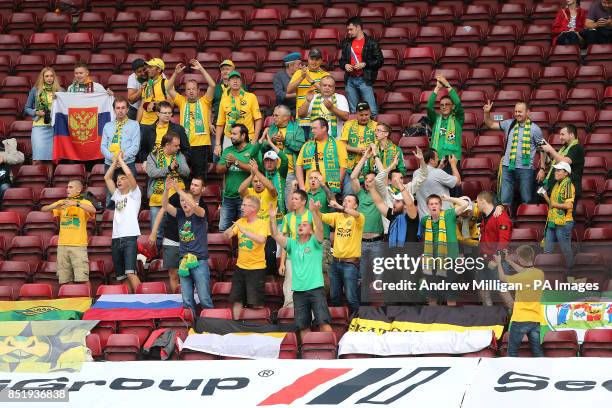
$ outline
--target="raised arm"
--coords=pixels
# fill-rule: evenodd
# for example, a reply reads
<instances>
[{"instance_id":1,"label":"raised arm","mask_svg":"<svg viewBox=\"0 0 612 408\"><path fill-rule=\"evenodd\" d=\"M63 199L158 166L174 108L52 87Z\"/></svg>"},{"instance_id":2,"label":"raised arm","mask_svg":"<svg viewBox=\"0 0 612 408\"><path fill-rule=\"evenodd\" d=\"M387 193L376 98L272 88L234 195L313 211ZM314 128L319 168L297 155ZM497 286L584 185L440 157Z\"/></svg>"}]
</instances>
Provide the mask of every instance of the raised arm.
<instances>
[{"instance_id":1,"label":"raised arm","mask_svg":"<svg viewBox=\"0 0 612 408\"><path fill-rule=\"evenodd\" d=\"M351 185L354 193L358 193L361 189L359 178L366 162L372 157L372 152L370 148L366 148L361 158L353 170L350 177L351 181Z\"/></svg>"},{"instance_id":2,"label":"raised arm","mask_svg":"<svg viewBox=\"0 0 612 408\"><path fill-rule=\"evenodd\" d=\"M276 220L277 213L277 209L275 205L271 204L269 207L269 212L271 235L274 240L284 249L287 247L287 238L278 230L278 226Z\"/></svg>"},{"instance_id":3,"label":"raised arm","mask_svg":"<svg viewBox=\"0 0 612 408\"><path fill-rule=\"evenodd\" d=\"M495 130L499 130L501 129L499 123L492 118L490 113L493 106L493 104L489 99L487 102L483 107L484 119L484 123L487 128Z\"/></svg>"},{"instance_id":4,"label":"raised arm","mask_svg":"<svg viewBox=\"0 0 612 408\"><path fill-rule=\"evenodd\" d=\"M379 193L376 188L371 188L368 192L370 193L371 197L377 208L383 217L386 217L389 208L385 203L383 199Z\"/></svg>"},{"instance_id":5,"label":"raised arm","mask_svg":"<svg viewBox=\"0 0 612 408\"><path fill-rule=\"evenodd\" d=\"M248 189L250 186L252 182L253 176L254 178L254 173L251 172L247 178L241 183L238 189L239 195L244 198L244 197L248 195Z\"/></svg>"},{"instance_id":6,"label":"raised arm","mask_svg":"<svg viewBox=\"0 0 612 408\"><path fill-rule=\"evenodd\" d=\"M190 62L192 68L198 71L202 74L205 79L208 86L207 88L206 95L207 97L212 98L214 95L214 91L216 84L213 78L199 62L197 59L192 59Z\"/></svg>"},{"instance_id":7,"label":"raised arm","mask_svg":"<svg viewBox=\"0 0 612 408\"><path fill-rule=\"evenodd\" d=\"M173 181L170 176L166 178L166 179L164 191L162 195L162 208L167 212L174 217L176 217L177 212L175 207L169 203L169 191L171 187Z\"/></svg>"},{"instance_id":8,"label":"raised arm","mask_svg":"<svg viewBox=\"0 0 612 408\"><path fill-rule=\"evenodd\" d=\"M137 180L131 170L125 162L124 159L124 154L123 152L119 152L117 156L117 161L127 178L129 183L129 191L132 191L138 188Z\"/></svg>"},{"instance_id":9,"label":"raised arm","mask_svg":"<svg viewBox=\"0 0 612 408\"><path fill-rule=\"evenodd\" d=\"M166 84L166 88L169 96L173 99L177 96L177 93L175 89L175 84L176 80L181 73L188 67L182 63L178 63L176 66L174 71L172 75Z\"/></svg>"},{"instance_id":10,"label":"raised arm","mask_svg":"<svg viewBox=\"0 0 612 408\"><path fill-rule=\"evenodd\" d=\"M316 240L320 243L322 243L324 239L324 230L320 212L321 204L319 201L315 202L311 198L309 204L309 209L313 217L314 228L314 232Z\"/></svg>"},{"instance_id":11,"label":"raised arm","mask_svg":"<svg viewBox=\"0 0 612 408\"><path fill-rule=\"evenodd\" d=\"M196 203L192 196L184 191L180 187L176 181L172 180L173 185L172 186L179 195L181 199L183 199L187 204L194 212L198 217L204 217L206 213L205 214L205 210Z\"/></svg>"},{"instance_id":12,"label":"raised arm","mask_svg":"<svg viewBox=\"0 0 612 408\"><path fill-rule=\"evenodd\" d=\"M159 228L164 217L165 212L166 212L164 208L162 207L155 218L153 226L149 235L149 241L151 244L155 244L156 242L157 237Z\"/></svg>"},{"instance_id":13,"label":"raised arm","mask_svg":"<svg viewBox=\"0 0 612 408\"><path fill-rule=\"evenodd\" d=\"M264 235L257 234L246 230L238 223L235 224L239 231L251 240L259 244L264 244L266 241L266 236Z\"/></svg>"},{"instance_id":14,"label":"raised arm","mask_svg":"<svg viewBox=\"0 0 612 408\"><path fill-rule=\"evenodd\" d=\"M111 165L107 171L104 176L104 180L107 187L112 197L116 189L116 186L114 181L113 180L113 176L116 169L118 160L118 156L113 156L113 160Z\"/></svg>"},{"instance_id":15,"label":"raised arm","mask_svg":"<svg viewBox=\"0 0 612 408\"><path fill-rule=\"evenodd\" d=\"M455 209L456 213L462 213L469 206L469 202L466 200L459 198L446 196L446 195L441 196L442 201L446 201L450 202L457 207Z\"/></svg>"}]
</instances>

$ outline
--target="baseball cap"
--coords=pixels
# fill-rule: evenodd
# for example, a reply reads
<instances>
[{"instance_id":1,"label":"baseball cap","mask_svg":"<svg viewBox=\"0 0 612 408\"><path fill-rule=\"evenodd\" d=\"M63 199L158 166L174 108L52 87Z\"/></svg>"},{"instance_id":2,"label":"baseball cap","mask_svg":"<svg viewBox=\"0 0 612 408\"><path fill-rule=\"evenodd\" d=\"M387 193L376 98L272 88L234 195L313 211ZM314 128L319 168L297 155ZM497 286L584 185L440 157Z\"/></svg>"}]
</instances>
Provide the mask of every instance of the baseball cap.
<instances>
[{"instance_id":1,"label":"baseball cap","mask_svg":"<svg viewBox=\"0 0 612 408\"><path fill-rule=\"evenodd\" d=\"M283 59L284 63L287 63L295 61L300 61L301 59L301 54L298 52L292 52L294 53L287 54Z\"/></svg>"},{"instance_id":2,"label":"baseball cap","mask_svg":"<svg viewBox=\"0 0 612 408\"><path fill-rule=\"evenodd\" d=\"M278 158L278 157L277 153L273 150L269 150L269 151L265 153L263 158L266 159L277 160Z\"/></svg>"},{"instance_id":3,"label":"baseball cap","mask_svg":"<svg viewBox=\"0 0 612 408\"><path fill-rule=\"evenodd\" d=\"M320 49L316 48L311 48L308 55L309 58L321 59L322 57L322 53Z\"/></svg>"},{"instance_id":4,"label":"baseball cap","mask_svg":"<svg viewBox=\"0 0 612 408\"><path fill-rule=\"evenodd\" d=\"M235 64L231 60L227 59L225 60L224 60L220 63L219 68L220 68L226 65L230 66L234 68L235 68Z\"/></svg>"},{"instance_id":5,"label":"baseball cap","mask_svg":"<svg viewBox=\"0 0 612 408\"><path fill-rule=\"evenodd\" d=\"M564 170L571 174L571 166L566 162L559 162L552 167L555 169Z\"/></svg>"},{"instance_id":6,"label":"baseball cap","mask_svg":"<svg viewBox=\"0 0 612 408\"><path fill-rule=\"evenodd\" d=\"M241 75L238 71L234 70L235 71L230 72L228 76L228 80L229 79L233 77L240 77L241 79Z\"/></svg>"},{"instance_id":7,"label":"baseball cap","mask_svg":"<svg viewBox=\"0 0 612 408\"><path fill-rule=\"evenodd\" d=\"M163 71L165 68L165 64L163 60L159 58L153 58L148 61L145 63L149 66L152 66L160 68Z\"/></svg>"},{"instance_id":8,"label":"baseball cap","mask_svg":"<svg viewBox=\"0 0 612 408\"><path fill-rule=\"evenodd\" d=\"M371 110L369 104L366 102L359 102L356 107L356 111L360 112L368 110Z\"/></svg>"}]
</instances>

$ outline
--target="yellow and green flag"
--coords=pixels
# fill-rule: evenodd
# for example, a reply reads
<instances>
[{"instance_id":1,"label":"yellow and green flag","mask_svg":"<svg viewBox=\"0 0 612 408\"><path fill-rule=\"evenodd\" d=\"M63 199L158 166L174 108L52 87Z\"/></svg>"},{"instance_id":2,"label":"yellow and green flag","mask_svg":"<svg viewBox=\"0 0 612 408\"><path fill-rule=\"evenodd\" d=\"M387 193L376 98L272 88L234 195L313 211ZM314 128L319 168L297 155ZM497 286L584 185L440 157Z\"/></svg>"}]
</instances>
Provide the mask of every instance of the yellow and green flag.
<instances>
[{"instance_id":1,"label":"yellow and green flag","mask_svg":"<svg viewBox=\"0 0 612 408\"><path fill-rule=\"evenodd\" d=\"M81 298L73 298L46 300L8 301L0 301L0 321L25 321L48 320L80 320L84 312L91 307L91 299L86 296Z\"/></svg>"}]
</instances>

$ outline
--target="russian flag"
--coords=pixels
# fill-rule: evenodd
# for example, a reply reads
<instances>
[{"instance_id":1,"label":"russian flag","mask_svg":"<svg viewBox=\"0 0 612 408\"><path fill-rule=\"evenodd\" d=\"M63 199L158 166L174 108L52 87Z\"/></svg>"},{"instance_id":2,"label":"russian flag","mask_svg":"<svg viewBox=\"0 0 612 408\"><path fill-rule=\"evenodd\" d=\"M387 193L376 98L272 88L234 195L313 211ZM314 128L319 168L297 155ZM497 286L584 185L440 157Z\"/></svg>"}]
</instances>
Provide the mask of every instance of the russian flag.
<instances>
[{"instance_id":1,"label":"russian flag","mask_svg":"<svg viewBox=\"0 0 612 408\"><path fill-rule=\"evenodd\" d=\"M102 295L83 316L83 320L134 320L164 318L184 318L182 296L179 294L117 294L115 295Z\"/></svg>"},{"instance_id":2,"label":"russian flag","mask_svg":"<svg viewBox=\"0 0 612 408\"><path fill-rule=\"evenodd\" d=\"M114 119L114 112L112 106L114 98L105 93L79 93L57 92L53 101L51 116L54 133L53 160L65 159L82 161L95 160L103 158L100 147L104 125Z\"/></svg>"}]
</instances>

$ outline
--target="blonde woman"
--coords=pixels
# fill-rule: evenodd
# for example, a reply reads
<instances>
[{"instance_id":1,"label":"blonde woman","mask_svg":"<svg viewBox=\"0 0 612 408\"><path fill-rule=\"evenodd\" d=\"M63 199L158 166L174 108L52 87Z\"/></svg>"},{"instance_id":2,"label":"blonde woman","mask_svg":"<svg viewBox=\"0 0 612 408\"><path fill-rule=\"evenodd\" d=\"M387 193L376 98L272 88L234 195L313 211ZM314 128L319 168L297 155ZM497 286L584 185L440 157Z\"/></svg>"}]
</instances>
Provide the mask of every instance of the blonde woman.
<instances>
[{"instance_id":1,"label":"blonde woman","mask_svg":"<svg viewBox=\"0 0 612 408\"><path fill-rule=\"evenodd\" d=\"M32 154L33 164L44 164L51 165L53 153L53 128L51 125L51 107L55 92L63 91L59 84L57 75L51 67L46 67L41 70L35 85L30 92L24 109L25 113L33 118L32 137Z\"/></svg>"}]
</instances>

